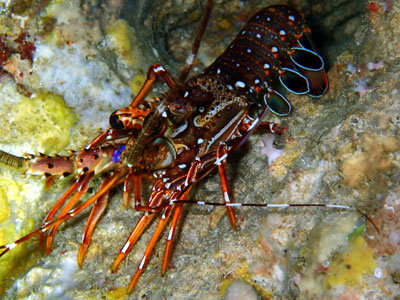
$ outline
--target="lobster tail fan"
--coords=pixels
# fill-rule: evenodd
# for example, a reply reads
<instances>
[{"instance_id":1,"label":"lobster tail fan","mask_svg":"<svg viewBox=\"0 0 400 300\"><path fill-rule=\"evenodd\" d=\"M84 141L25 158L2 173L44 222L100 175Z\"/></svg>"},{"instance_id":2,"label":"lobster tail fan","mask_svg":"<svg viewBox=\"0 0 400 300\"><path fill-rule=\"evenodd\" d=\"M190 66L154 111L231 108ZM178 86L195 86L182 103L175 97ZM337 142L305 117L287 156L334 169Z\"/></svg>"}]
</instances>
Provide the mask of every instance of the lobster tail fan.
<instances>
[{"instance_id":1,"label":"lobster tail fan","mask_svg":"<svg viewBox=\"0 0 400 300\"><path fill-rule=\"evenodd\" d=\"M315 52L314 51L298 47L292 47L294 48L290 48L294 51L293 53L290 57L293 63L299 68L311 71L319 71L323 69L324 67L324 62L320 55L319 55Z\"/></svg>"},{"instance_id":2,"label":"lobster tail fan","mask_svg":"<svg viewBox=\"0 0 400 300\"><path fill-rule=\"evenodd\" d=\"M322 58L318 54L311 50L305 49L303 48L293 47L294 52L290 57L292 61L296 66L298 71L307 78L309 85L309 95L313 97L321 97L328 87L328 81L326 73L324 70L324 62Z\"/></svg>"},{"instance_id":3,"label":"lobster tail fan","mask_svg":"<svg viewBox=\"0 0 400 300\"><path fill-rule=\"evenodd\" d=\"M305 94L309 93L310 89L308 79L297 71L287 68L282 68L283 72L284 73L279 76L279 79L282 85L289 91L296 94Z\"/></svg>"},{"instance_id":4,"label":"lobster tail fan","mask_svg":"<svg viewBox=\"0 0 400 300\"><path fill-rule=\"evenodd\" d=\"M280 116L284 116L288 115L291 111L291 105L290 103L284 96L279 93L275 91L270 91L268 94L264 95L264 102L273 113Z\"/></svg>"},{"instance_id":5,"label":"lobster tail fan","mask_svg":"<svg viewBox=\"0 0 400 300\"><path fill-rule=\"evenodd\" d=\"M308 33L304 33L297 41L300 46L301 47L310 50L316 51L316 48L313 42L310 34Z\"/></svg>"},{"instance_id":6,"label":"lobster tail fan","mask_svg":"<svg viewBox=\"0 0 400 300\"><path fill-rule=\"evenodd\" d=\"M328 79L326 73L324 69L323 69L319 71L314 71L302 70L301 73L307 78L309 82L310 90L308 94L312 97L321 97L325 92L328 88Z\"/></svg>"}]
</instances>

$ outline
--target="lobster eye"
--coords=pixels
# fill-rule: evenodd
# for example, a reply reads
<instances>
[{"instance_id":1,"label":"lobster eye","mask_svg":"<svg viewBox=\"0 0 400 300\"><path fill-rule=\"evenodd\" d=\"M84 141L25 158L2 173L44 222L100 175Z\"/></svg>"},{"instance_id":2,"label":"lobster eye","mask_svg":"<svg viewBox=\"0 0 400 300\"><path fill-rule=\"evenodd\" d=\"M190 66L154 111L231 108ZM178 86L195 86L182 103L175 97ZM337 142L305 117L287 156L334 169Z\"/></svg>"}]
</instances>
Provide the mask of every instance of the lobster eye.
<instances>
[{"instance_id":1,"label":"lobster eye","mask_svg":"<svg viewBox=\"0 0 400 300\"><path fill-rule=\"evenodd\" d=\"M124 124L121 120L117 113L117 110L110 115L109 122L110 125L113 129L120 130L124 129Z\"/></svg>"}]
</instances>

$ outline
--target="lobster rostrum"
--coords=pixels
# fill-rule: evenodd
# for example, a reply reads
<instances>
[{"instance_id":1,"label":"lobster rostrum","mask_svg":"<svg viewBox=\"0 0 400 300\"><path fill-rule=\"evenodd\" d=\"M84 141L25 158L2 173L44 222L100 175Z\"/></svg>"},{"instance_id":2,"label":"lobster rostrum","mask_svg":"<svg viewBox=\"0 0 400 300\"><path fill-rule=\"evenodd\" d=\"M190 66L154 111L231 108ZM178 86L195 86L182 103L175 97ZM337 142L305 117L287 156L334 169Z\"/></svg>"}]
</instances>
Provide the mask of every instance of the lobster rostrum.
<instances>
[{"instance_id":1,"label":"lobster rostrum","mask_svg":"<svg viewBox=\"0 0 400 300\"><path fill-rule=\"evenodd\" d=\"M314 50L310 37L310 32L301 13L285 5L276 5L265 8L255 14L222 54L200 74L186 81L196 55L211 12L212 1L209 0L200 28L179 79L175 82L161 65L153 65L149 68L147 79L130 106L110 114L110 129L96 138L80 153L72 152L69 157L53 157L43 156L18 157L0 151L0 162L24 170L27 174L45 175L50 182L52 178L77 173L74 183L57 202L47 216L40 228L16 241L0 247L2 251L1 256L19 244L37 235L46 240L46 254L50 252L52 241L59 225L92 205L92 210L85 229L82 243L78 253L78 265L82 265L94 229L107 205L110 190L120 184L124 184L123 197L125 206L129 205L130 195L133 190L136 209L143 213L118 255L110 270L115 271L153 219L157 216L161 217L141 262L129 286L131 292L145 267L154 247L168 221L172 216L162 268L162 272L166 271L177 224L184 204L189 203L226 206L231 224L236 230L235 206L247 205L232 202L227 177L227 157L245 142L256 128L283 135L285 129L276 124L261 121L269 110L280 116L288 115L292 108L290 102L285 98L283 90L298 94L308 94L313 97L321 97L328 86L323 60ZM212 203L188 200L187 197L192 187L217 167L220 176L224 203ZM86 192L94 175L111 171L111 176L104 180L97 192L81 204L76 204ZM169 91L159 97L148 99L146 95L158 77L169 86ZM154 181L148 202L142 198L142 177L151 177ZM246 204L251 206L275 207L272 204ZM308 204L312 206L345 207L323 204ZM284 206L303 206L300 204L285 204Z\"/></svg>"}]
</instances>

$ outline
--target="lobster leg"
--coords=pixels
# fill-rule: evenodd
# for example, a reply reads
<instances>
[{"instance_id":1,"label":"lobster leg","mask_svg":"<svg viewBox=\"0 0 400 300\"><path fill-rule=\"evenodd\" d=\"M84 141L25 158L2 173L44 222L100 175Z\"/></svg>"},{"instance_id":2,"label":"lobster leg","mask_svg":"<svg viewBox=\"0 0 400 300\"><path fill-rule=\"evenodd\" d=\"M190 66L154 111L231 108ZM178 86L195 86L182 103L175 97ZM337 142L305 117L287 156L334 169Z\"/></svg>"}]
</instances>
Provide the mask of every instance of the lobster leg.
<instances>
[{"instance_id":1,"label":"lobster leg","mask_svg":"<svg viewBox=\"0 0 400 300\"><path fill-rule=\"evenodd\" d=\"M57 202L52 208L48 214L43 222L43 224L45 224L51 220L52 220L54 216L60 208L65 202L75 191L79 190L86 181L87 177L87 173L83 175L78 177L72 186L61 196ZM42 233L40 236L40 243L41 245L44 238L44 237Z\"/></svg>"},{"instance_id":2,"label":"lobster leg","mask_svg":"<svg viewBox=\"0 0 400 300\"><path fill-rule=\"evenodd\" d=\"M286 133L287 129L286 127L281 127L277 124L272 122L260 122L256 129L257 132L262 131L265 133L270 133L275 134L282 135Z\"/></svg>"},{"instance_id":3,"label":"lobster leg","mask_svg":"<svg viewBox=\"0 0 400 300\"><path fill-rule=\"evenodd\" d=\"M227 152L226 145L224 144L220 144L217 149L217 158L215 162L215 163L218 167L218 169L220 177L224 200L225 204L230 204L231 202L231 194L228 186L227 179L227 168L226 159L228 154ZM236 219L233 208L232 206L226 206L228 211L228 215L232 226L235 231L237 230L237 224Z\"/></svg>"},{"instance_id":4,"label":"lobster leg","mask_svg":"<svg viewBox=\"0 0 400 300\"><path fill-rule=\"evenodd\" d=\"M67 214L68 212L86 192L89 187L90 182L94 175L94 174L95 173L91 172L90 173L86 175L82 181L81 185L79 185L77 193L73 196L60 213L58 217L61 217ZM51 251L51 246L53 239L54 236L60 224L57 224L49 230L48 235L46 241L46 255L49 255ZM54 215L58 209L59 207L55 210L52 210L46 218L43 224L45 224L53 219ZM64 196L63 202L65 202L66 198ZM55 205L59 204L59 200Z\"/></svg>"},{"instance_id":5,"label":"lobster leg","mask_svg":"<svg viewBox=\"0 0 400 300\"><path fill-rule=\"evenodd\" d=\"M164 274L165 273L167 269L170 256L172 247L172 243L173 239L176 229L179 218L182 211L183 205L178 203L175 210L168 235L164 256L162 267L162 274ZM180 198L179 198L178 202L181 200L186 200L187 196L191 190L191 186L187 191L186 190Z\"/></svg>"},{"instance_id":6,"label":"lobster leg","mask_svg":"<svg viewBox=\"0 0 400 300\"><path fill-rule=\"evenodd\" d=\"M83 261L92 237L93 232L99 220L106 208L108 204L109 190L96 201L93 207L85 228L81 245L77 255L78 267L82 268ZM101 184L100 190L105 186L108 181L108 179Z\"/></svg>"},{"instance_id":7,"label":"lobster leg","mask_svg":"<svg viewBox=\"0 0 400 300\"><path fill-rule=\"evenodd\" d=\"M137 270L128 287L128 292L132 291L136 283L143 272L143 271L146 266L149 259L150 255L153 250L155 245L167 222L168 221L172 211L175 207L175 205L171 205L171 206L166 207L164 211L161 219L158 224L156 229L149 243L141 262Z\"/></svg>"},{"instance_id":8,"label":"lobster leg","mask_svg":"<svg viewBox=\"0 0 400 300\"><path fill-rule=\"evenodd\" d=\"M124 245L121 249L111 268L111 272L115 272L121 262L127 255L131 249L136 243L139 238L147 227L152 219L156 216L156 213L146 211L142 216L131 233ZM149 206L156 206L160 202L162 198L165 194L164 192L159 192L153 198L153 195L150 201Z\"/></svg>"},{"instance_id":9,"label":"lobster leg","mask_svg":"<svg viewBox=\"0 0 400 300\"><path fill-rule=\"evenodd\" d=\"M127 176L124 183L123 198L123 203L126 208L130 207L129 206L130 200L130 194L133 187L134 189L135 208L136 210L136 206L140 205L141 201L141 186L142 178L140 174L135 174L131 171ZM133 185L132 187L132 183L133 181Z\"/></svg>"},{"instance_id":10,"label":"lobster leg","mask_svg":"<svg viewBox=\"0 0 400 300\"><path fill-rule=\"evenodd\" d=\"M1 254L0 252L0 257L18 245L29 239L42 233L49 230L55 226L64 222L74 217L81 212L94 203L99 199L118 183L120 179L126 175L127 171L125 168L113 174L107 183L94 195L83 203L68 212L68 213L42 225L36 230L9 244L0 246Z\"/></svg>"},{"instance_id":11,"label":"lobster leg","mask_svg":"<svg viewBox=\"0 0 400 300\"><path fill-rule=\"evenodd\" d=\"M100 146L105 142L114 140L128 136L130 132L129 130L124 130L108 129L107 131L97 136L85 149L88 149Z\"/></svg>"},{"instance_id":12,"label":"lobster leg","mask_svg":"<svg viewBox=\"0 0 400 300\"><path fill-rule=\"evenodd\" d=\"M130 107L136 107L139 102L143 99L148 92L158 76L159 77L171 88L175 86L175 84L172 78L165 70L161 65L157 64L152 64L154 65L151 65L148 71L146 80L142 87L130 105Z\"/></svg>"}]
</instances>

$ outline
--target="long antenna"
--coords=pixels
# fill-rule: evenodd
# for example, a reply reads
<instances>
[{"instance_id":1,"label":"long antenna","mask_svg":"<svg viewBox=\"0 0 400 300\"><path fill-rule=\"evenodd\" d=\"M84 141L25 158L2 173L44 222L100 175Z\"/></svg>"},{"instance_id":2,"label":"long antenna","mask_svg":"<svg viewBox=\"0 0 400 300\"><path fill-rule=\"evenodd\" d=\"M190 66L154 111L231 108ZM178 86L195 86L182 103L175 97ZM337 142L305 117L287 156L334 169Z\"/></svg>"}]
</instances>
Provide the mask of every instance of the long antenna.
<instances>
[{"instance_id":1,"label":"long antenna","mask_svg":"<svg viewBox=\"0 0 400 300\"><path fill-rule=\"evenodd\" d=\"M195 39L193 43L191 52L187 58L185 62L185 65L178 80L177 85L179 86L184 83L193 65L194 60L197 54L203 36L210 18L211 13L213 5L213 1L212 0L208 0L205 12Z\"/></svg>"}]
</instances>

